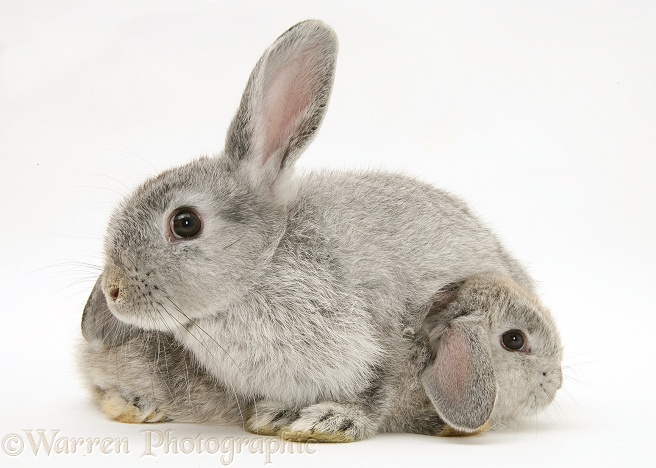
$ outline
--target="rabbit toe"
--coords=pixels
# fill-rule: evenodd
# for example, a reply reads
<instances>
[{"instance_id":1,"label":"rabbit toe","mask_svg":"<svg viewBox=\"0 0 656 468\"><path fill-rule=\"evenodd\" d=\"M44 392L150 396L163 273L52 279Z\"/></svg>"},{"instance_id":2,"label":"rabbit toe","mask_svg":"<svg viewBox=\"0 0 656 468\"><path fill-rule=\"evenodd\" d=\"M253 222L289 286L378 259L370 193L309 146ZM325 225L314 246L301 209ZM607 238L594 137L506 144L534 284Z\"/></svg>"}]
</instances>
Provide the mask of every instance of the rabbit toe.
<instances>
[{"instance_id":1,"label":"rabbit toe","mask_svg":"<svg viewBox=\"0 0 656 468\"><path fill-rule=\"evenodd\" d=\"M158 410L152 401L140 396L124 397L117 388L103 389L96 387L94 390L94 395L101 409L108 417L119 422L136 424L143 423L148 423L163 422L168 420L165 414Z\"/></svg>"},{"instance_id":2,"label":"rabbit toe","mask_svg":"<svg viewBox=\"0 0 656 468\"><path fill-rule=\"evenodd\" d=\"M282 430L280 434L284 439L301 442L308 441L332 443L340 443L351 442L368 437L373 430L366 417L358 408L334 403L320 403L306 407L300 411L298 418Z\"/></svg>"},{"instance_id":3,"label":"rabbit toe","mask_svg":"<svg viewBox=\"0 0 656 468\"><path fill-rule=\"evenodd\" d=\"M286 405L277 402L263 401L258 403L252 408L252 413L246 425L246 429L251 432L260 435L270 436L279 435L281 431L298 417L298 411L287 407Z\"/></svg>"}]
</instances>

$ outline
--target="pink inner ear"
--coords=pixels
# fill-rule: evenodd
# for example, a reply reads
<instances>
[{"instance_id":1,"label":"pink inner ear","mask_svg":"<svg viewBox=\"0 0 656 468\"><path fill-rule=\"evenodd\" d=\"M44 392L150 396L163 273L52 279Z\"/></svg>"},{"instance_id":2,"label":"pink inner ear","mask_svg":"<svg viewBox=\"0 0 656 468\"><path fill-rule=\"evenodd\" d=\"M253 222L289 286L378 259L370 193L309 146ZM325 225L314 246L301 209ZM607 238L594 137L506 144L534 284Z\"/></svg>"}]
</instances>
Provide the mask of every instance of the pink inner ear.
<instances>
[{"instance_id":1,"label":"pink inner ear","mask_svg":"<svg viewBox=\"0 0 656 468\"><path fill-rule=\"evenodd\" d=\"M263 94L263 113L262 118L264 139L263 144L263 164L278 150L289 143L297 129L299 119L304 113L311 102L314 92L319 86L318 82L320 75L317 60L319 46L315 45L302 53L293 55L293 59L286 61L271 71L265 79Z\"/></svg>"},{"instance_id":2,"label":"pink inner ear","mask_svg":"<svg viewBox=\"0 0 656 468\"><path fill-rule=\"evenodd\" d=\"M471 390L471 380L473 376L473 367L471 351L469 344L469 337L458 326L450 326L445 332L444 336L439 340L436 358L437 381L440 388L446 389L445 396L453 401L454 404L461 405L466 400L465 395Z\"/></svg>"}]
</instances>

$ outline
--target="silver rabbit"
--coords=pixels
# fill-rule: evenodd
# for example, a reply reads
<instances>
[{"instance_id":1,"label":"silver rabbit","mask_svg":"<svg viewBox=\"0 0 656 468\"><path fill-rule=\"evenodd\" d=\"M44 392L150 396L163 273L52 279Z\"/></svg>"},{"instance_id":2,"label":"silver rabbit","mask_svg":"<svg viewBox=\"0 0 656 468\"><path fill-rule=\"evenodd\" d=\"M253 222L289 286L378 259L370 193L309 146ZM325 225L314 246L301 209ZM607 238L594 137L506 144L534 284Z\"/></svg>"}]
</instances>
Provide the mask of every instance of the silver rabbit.
<instances>
[{"instance_id":1,"label":"silver rabbit","mask_svg":"<svg viewBox=\"0 0 656 468\"><path fill-rule=\"evenodd\" d=\"M105 241L105 266L86 307L82 327L87 342L82 351L82 369L103 410L113 418L133 422L166 420L242 424L255 433L280 435L294 440L355 441L386 430L446 435L475 433L546 406L561 385L561 344L553 319L537 300L530 277L460 199L406 176L377 172L316 171L302 176L293 175L294 163L315 134L326 110L334 77L337 43L335 33L320 21L305 21L289 29L268 48L253 70L220 156L199 159L145 181L112 215Z\"/></svg>"}]
</instances>

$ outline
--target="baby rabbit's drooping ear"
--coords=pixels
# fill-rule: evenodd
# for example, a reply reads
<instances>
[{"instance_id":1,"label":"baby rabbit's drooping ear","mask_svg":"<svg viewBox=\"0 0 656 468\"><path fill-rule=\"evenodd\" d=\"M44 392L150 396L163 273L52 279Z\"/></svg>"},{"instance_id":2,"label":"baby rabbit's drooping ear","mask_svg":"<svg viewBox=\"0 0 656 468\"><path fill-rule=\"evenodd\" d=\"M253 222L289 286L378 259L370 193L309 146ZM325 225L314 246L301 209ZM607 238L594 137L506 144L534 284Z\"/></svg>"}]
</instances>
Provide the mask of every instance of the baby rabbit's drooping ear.
<instances>
[{"instance_id":1,"label":"baby rabbit's drooping ear","mask_svg":"<svg viewBox=\"0 0 656 468\"><path fill-rule=\"evenodd\" d=\"M538 301L534 295L518 286L515 282L501 273L477 275L443 289L437 296L424 321L424 329L429 338L429 347L435 359L423 372L421 379L427 394L443 420L456 431L471 433L487 423L502 423L528 411L540 410L550 403L562 382L561 363L562 353L559 337L551 315Z\"/></svg>"},{"instance_id":2,"label":"baby rabbit's drooping ear","mask_svg":"<svg viewBox=\"0 0 656 468\"><path fill-rule=\"evenodd\" d=\"M425 322L429 333L430 347L434 354L434 361L422 375L422 382L427 393L443 420L454 429L465 432L472 432L484 425L488 420L492 412L496 396L496 382L491 356L487 324L482 310L466 310L460 315L444 312L444 300L451 302L452 308L457 306L455 286L450 286L448 290L440 293ZM442 312L443 317L435 317ZM440 319L437 324L431 322Z\"/></svg>"},{"instance_id":3,"label":"baby rabbit's drooping ear","mask_svg":"<svg viewBox=\"0 0 656 468\"><path fill-rule=\"evenodd\" d=\"M224 155L238 165L246 166L251 177L259 184L271 185L281 171L290 168L315 134L323 119L332 88L337 52L337 38L333 30L318 21L306 21L291 28L274 42L259 60L251 74L244 92L239 109L231 124L227 134Z\"/></svg>"}]
</instances>

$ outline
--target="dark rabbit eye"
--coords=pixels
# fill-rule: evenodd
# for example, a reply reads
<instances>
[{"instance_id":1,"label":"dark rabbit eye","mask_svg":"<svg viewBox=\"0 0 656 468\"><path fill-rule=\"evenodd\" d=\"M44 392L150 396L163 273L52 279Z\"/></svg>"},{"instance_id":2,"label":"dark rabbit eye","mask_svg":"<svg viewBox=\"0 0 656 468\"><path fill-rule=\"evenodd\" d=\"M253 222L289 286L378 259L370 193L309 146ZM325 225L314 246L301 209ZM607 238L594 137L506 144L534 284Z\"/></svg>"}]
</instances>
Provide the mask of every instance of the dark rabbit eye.
<instances>
[{"instance_id":1,"label":"dark rabbit eye","mask_svg":"<svg viewBox=\"0 0 656 468\"><path fill-rule=\"evenodd\" d=\"M526 340L523 333L519 330L511 330L506 332L502 336L502 343L504 347L508 350L513 351L520 351L524 350Z\"/></svg>"},{"instance_id":2,"label":"dark rabbit eye","mask_svg":"<svg viewBox=\"0 0 656 468\"><path fill-rule=\"evenodd\" d=\"M202 225L201 224L201 219L195 211L189 208L182 208L175 212L171 219L170 226L172 232L176 239L186 239L195 237L200 233Z\"/></svg>"}]
</instances>

